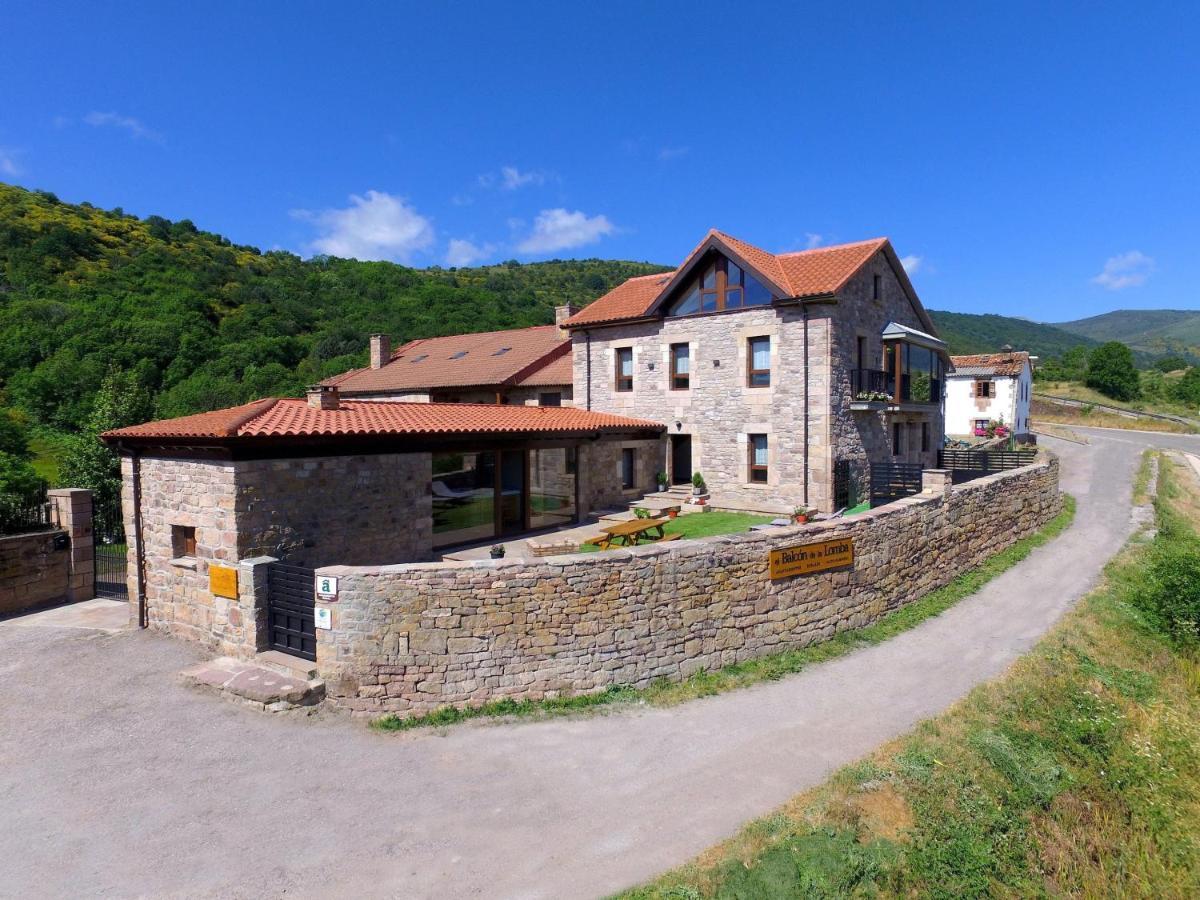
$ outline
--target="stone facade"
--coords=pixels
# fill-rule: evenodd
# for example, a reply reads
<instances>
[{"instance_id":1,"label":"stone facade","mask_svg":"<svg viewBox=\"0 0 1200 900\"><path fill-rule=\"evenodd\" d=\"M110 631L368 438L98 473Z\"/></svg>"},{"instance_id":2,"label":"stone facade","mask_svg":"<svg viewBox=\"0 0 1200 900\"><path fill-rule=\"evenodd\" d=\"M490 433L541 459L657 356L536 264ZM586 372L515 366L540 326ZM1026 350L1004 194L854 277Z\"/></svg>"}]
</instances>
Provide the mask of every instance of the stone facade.
<instances>
[{"instance_id":1,"label":"stone facade","mask_svg":"<svg viewBox=\"0 0 1200 900\"><path fill-rule=\"evenodd\" d=\"M267 556L310 567L353 558L366 565L431 559L432 525L430 454L383 454L270 460L234 461L141 457L142 538L145 550L145 584L148 625L198 642L228 655L253 653L259 643L253 592L235 601L213 595L207 571L212 563L234 566L249 558ZM136 621L138 601L136 534L131 457L123 457L123 499L129 543L128 572L132 618ZM181 555L178 529L193 529L195 554Z\"/></svg>"},{"instance_id":2,"label":"stone facade","mask_svg":"<svg viewBox=\"0 0 1200 900\"><path fill-rule=\"evenodd\" d=\"M858 337L864 337L868 353L862 367L880 369L883 351L881 333L890 321L924 331L926 328L883 252L876 254L831 302L759 307L589 328L573 336L573 359L576 403L582 407L663 422L671 435L691 435L692 469L702 474L717 504L775 512L806 504L828 512L834 509L833 462L850 459L863 497L867 491L868 462L901 461L934 465L943 436L940 407L909 405L899 411L851 411L851 371L858 367ZM748 339L765 336L771 339L771 386L751 387L747 385ZM766 484L752 483L749 476L749 435L768 435L768 473ZM671 390L670 346L687 343L690 356L689 389ZM633 348L633 391L616 391L616 350ZM892 455L892 422L904 422L903 454ZM928 424L928 451L921 451L921 422ZM881 280L880 300L872 299L876 274Z\"/></svg>"},{"instance_id":3,"label":"stone facade","mask_svg":"<svg viewBox=\"0 0 1200 900\"><path fill-rule=\"evenodd\" d=\"M56 546L56 542L62 544L66 534L62 529L34 533L0 537L0 617L68 600L70 565L70 550L65 546Z\"/></svg>"},{"instance_id":4,"label":"stone facade","mask_svg":"<svg viewBox=\"0 0 1200 900\"><path fill-rule=\"evenodd\" d=\"M602 690L611 685L645 686L658 677L678 681L691 673L825 640L842 630L860 628L933 590L1040 527L1061 509L1057 460L1044 454L1034 464L952 487L945 473L928 473L927 492L849 519L598 554L567 555L531 561L507 560L368 567L333 566L318 573L339 576L339 598L329 604L333 629L318 631L317 664L334 701L362 714L424 712L449 704L469 705L503 697L532 699ZM854 567L773 581L768 574L768 551L831 538L854 539Z\"/></svg>"},{"instance_id":5,"label":"stone facade","mask_svg":"<svg viewBox=\"0 0 1200 900\"><path fill-rule=\"evenodd\" d=\"M361 400L392 402L445 402L495 404L498 390L508 405L541 405L542 394L558 394L561 406L572 406L572 385L540 386L516 386L487 389L469 388L441 388L407 392L393 392L374 395L366 394L346 395L348 401Z\"/></svg>"}]
</instances>

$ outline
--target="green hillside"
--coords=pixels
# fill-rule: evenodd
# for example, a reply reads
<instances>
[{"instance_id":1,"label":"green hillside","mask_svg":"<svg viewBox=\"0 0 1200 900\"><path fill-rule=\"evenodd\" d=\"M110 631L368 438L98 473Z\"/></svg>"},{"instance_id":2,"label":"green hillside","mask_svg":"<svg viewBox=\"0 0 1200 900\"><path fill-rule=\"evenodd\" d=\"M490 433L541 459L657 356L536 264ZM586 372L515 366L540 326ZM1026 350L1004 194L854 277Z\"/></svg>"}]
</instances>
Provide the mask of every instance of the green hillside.
<instances>
[{"instance_id":1,"label":"green hillside","mask_svg":"<svg viewBox=\"0 0 1200 900\"><path fill-rule=\"evenodd\" d=\"M1057 326L1038 323L1024 319L991 314L971 314L929 310L941 338L946 341L952 354L967 354L996 352L1007 343L1017 350L1025 350L1044 359L1059 356L1075 347L1082 346L1090 348L1098 345L1099 341L1070 333Z\"/></svg>"},{"instance_id":2,"label":"green hillside","mask_svg":"<svg viewBox=\"0 0 1200 900\"><path fill-rule=\"evenodd\" d=\"M176 222L60 202L54 195L0 184L0 382L9 403L26 411L35 423L71 430L79 426L103 377L113 369L132 372L153 394L157 415L176 415L235 404L264 395L297 394L308 383L365 363L368 334L383 330L397 340L553 322L555 304L589 302L632 275L666 270L647 263L595 260L510 263L478 268L418 270L390 263L321 258L306 261L287 252L263 252L196 228L189 220Z\"/></svg>"},{"instance_id":3,"label":"green hillside","mask_svg":"<svg viewBox=\"0 0 1200 900\"><path fill-rule=\"evenodd\" d=\"M1200 357L1200 310L1117 310L1097 316L1058 324L1060 329L1099 341L1120 341L1139 351L1155 355L1180 354Z\"/></svg>"}]
</instances>

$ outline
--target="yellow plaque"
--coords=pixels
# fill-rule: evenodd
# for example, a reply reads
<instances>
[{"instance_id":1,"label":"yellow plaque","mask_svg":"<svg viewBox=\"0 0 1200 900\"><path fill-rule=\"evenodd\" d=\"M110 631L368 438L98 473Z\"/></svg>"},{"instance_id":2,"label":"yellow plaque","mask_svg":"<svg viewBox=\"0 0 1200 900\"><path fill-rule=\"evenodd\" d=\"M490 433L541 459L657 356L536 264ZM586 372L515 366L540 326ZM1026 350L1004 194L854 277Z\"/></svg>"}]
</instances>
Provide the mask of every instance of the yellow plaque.
<instances>
[{"instance_id":1,"label":"yellow plaque","mask_svg":"<svg viewBox=\"0 0 1200 900\"><path fill-rule=\"evenodd\" d=\"M238 599L238 587L237 570L230 567L215 565L209 567L210 590L213 595L234 599Z\"/></svg>"},{"instance_id":2,"label":"yellow plaque","mask_svg":"<svg viewBox=\"0 0 1200 900\"><path fill-rule=\"evenodd\" d=\"M853 565L854 559L853 538L841 538L770 551L769 570L770 578L774 580Z\"/></svg>"}]
</instances>

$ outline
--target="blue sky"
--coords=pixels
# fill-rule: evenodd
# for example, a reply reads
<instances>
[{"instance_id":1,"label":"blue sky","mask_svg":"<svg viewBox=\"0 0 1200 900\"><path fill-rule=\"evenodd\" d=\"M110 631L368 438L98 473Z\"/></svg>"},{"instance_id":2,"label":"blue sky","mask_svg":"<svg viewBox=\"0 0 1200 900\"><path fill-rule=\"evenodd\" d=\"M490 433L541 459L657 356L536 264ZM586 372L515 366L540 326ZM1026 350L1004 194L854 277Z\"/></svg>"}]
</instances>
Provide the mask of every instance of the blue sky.
<instances>
[{"instance_id":1,"label":"blue sky","mask_svg":"<svg viewBox=\"0 0 1200 900\"><path fill-rule=\"evenodd\" d=\"M0 56L0 180L54 191L64 199L179 219L259 247L393 259L420 266L594 256L676 263L714 226L774 251L889 235L928 307L1057 321L1123 308L1200 308L1194 274L1200 212L1200 11L1195 4L954 4L562 3L8 3L2 8L5 53Z\"/></svg>"}]
</instances>

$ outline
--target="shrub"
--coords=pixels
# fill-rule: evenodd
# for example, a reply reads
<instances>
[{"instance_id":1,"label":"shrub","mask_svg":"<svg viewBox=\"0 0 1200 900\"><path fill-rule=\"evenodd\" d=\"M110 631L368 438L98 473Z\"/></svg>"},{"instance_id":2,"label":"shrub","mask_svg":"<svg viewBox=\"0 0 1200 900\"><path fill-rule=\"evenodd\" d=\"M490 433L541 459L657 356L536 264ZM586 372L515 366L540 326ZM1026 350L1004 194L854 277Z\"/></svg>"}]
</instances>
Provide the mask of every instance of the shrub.
<instances>
[{"instance_id":1,"label":"shrub","mask_svg":"<svg viewBox=\"0 0 1200 900\"><path fill-rule=\"evenodd\" d=\"M1110 341L1095 349L1089 357L1085 384L1109 397L1121 401L1135 400L1140 394L1140 381L1132 353L1128 346L1116 341Z\"/></svg>"},{"instance_id":2,"label":"shrub","mask_svg":"<svg viewBox=\"0 0 1200 900\"><path fill-rule=\"evenodd\" d=\"M1200 542L1193 535L1176 533L1171 525L1165 534L1156 542L1151 555L1147 577L1133 600L1165 631L1181 642L1194 643L1200 641Z\"/></svg>"}]
</instances>

